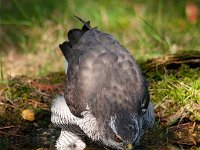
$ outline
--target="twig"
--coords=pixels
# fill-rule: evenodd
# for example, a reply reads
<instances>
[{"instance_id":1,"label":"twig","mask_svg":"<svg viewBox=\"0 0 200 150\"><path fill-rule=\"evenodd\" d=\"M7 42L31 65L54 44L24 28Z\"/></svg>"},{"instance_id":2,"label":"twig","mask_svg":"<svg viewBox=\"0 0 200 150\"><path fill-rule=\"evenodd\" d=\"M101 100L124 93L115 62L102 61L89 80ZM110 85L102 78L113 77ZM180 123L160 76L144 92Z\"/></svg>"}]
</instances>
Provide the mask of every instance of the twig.
<instances>
[{"instance_id":1,"label":"twig","mask_svg":"<svg viewBox=\"0 0 200 150\"><path fill-rule=\"evenodd\" d=\"M192 132L194 132L196 124L196 121L195 121L192 126Z\"/></svg>"},{"instance_id":2,"label":"twig","mask_svg":"<svg viewBox=\"0 0 200 150\"><path fill-rule=\"evenodd\" d=\"M0 127L0 130L14 128L12 127L17 127L15 126L6 126L4 127Z\"/></svg>"},{"instance_id":3,"label":"twig","mask_svg":"<svg viewBox=\"0 0 200 150\"><path fill-rule=\"evenodd\" d=\"M0 130L0 134L2 134L14 136L21 137L23 135L12 134L14 133L9 133L1 131Z\"/></svg>"}]
</instances>

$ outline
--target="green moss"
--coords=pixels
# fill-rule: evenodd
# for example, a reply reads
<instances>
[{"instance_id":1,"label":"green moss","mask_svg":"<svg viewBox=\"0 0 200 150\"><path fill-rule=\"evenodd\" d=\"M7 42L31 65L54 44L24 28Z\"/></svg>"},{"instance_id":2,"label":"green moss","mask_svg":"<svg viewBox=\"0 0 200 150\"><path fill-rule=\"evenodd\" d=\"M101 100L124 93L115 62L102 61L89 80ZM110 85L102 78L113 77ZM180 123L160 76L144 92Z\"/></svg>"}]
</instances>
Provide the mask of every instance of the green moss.
<instances>
[{"instance_id":1,"label":"green moss","mask_svg":"<svg viewBox=\"0 0 200 150\"><path fill-rule=\"evenodd\" d=\"M9 78L7 87L8 91L7 89L7 95L9 99L14 101L17 100L21 100L21 101L31 98L31 94L33 90L32 86L31 88L30 85L27 84L27 81L23 80L19 78L13 78L15 79L10 79Z\"/></svg>"},{"instance_id":2,"label":"green moss","mask_svg":"<svg viewBox=\"0 0 200 150\"><path fill-rule=\"evenodd\" d=\"M2 103L5 105L2 105L2 109L0 111L2 110L0 118L0 125L17 125L21 124L25 130L34 124L30 121L27 121L22 118L22 111L26 109L32 109L35 114L35 118L34 122L36 122L40 127L47 126L50 122L50 111L48 111L48 108L51 102L52 97L60 92L57 88L50 90L49 89L45 90L45 86L50 87L55 85L55 87L57 83L60 89L65 78L65 73L63 72L58 72L56 73L51 73L46 76L37 79L33 79L22 76L17 77L8 79L7 84L2 85L1 83L0 87L0 91L2 89L3 92L0 98L2 98ZM43 91L40 91L40 86L44 87Z\"/></svg>"},{"instance_id":3,"label":"green moss","mask_svg":"<svg viewBox=\"0 0 200 150\"><path fill-rule=\"evenodd\" d=\"M199 120L200 116L200 76L199 78L200 73L200 69L198 68L191 68L186 65L182 65L178 70L167 70L164 72L159 72L158 70L154 72L151 72L147 73L150 85L150 92L152 101L155 103L156 107L156 112L157 112L161 113L163 118L165 118L167 122L168 121L174 117L178 119L188 118L192 120ZM183 111L179 110L183 109Z\"/></svg>"}]
</instances>

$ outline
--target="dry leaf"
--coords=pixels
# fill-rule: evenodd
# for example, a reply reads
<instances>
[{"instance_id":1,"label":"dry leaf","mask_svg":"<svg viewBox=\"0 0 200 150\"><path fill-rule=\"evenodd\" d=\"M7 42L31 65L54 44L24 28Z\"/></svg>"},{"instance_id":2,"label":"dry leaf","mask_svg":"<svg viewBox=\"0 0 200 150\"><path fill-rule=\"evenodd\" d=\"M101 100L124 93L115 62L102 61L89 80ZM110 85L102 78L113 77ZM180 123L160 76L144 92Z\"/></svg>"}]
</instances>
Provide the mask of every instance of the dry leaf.
<instances>
[{"instance_id":1,"label":"dry leaf","mask_svg":"<svg viewBox=\"0 0 200 150\"><path fill-rule=\"evenodd\" d=\"M29 109L26 109L22 111L22 115L23 119L30 121L36 120L35 119L35 115L33 111Z\"/></svg>"}]
</instances>

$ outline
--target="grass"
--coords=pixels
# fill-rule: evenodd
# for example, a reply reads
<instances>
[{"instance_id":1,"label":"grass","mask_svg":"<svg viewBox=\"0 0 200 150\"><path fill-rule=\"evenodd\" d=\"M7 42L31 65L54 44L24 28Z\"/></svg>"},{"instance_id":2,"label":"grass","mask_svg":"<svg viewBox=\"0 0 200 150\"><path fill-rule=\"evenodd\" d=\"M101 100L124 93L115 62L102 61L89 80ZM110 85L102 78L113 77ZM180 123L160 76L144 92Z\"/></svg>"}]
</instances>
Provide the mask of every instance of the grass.
<instances>
[{"instance_id":1,"label":"grass","mask_svg":"<svg viewBox=\"0 0 200 150\"><path fill-rule=\"evenodd\" d=\"M162 122L166 122L167 125L171 125L175 123L183 121L184 119L188 119L192 121L196 120L200 121L200 86L200 77L199 79L200 69L198 68L190 68L190 67L186 65L182 65L178 70L166 70L162 72L158 70L153 72L148 72L147 74L150 85L150 92L152 101L155 103L156 112L158 113L159 118L162 118Z\"/></svg>"},{"instance_id":2,"label":"grass","mask_svg":"<svg viewBox=\"0 0 200 150\"><path fill-rule=\"evenodd\" d=\"M149 87L151 99L155 105L155 110L157 117L160 120L156 123L156 127L154 128L154 132L147 136L147 139L158 137L154 141L158 140L161 142L168 143L166 136L168 135L165 130L158 125L159 122L166 126L172 126L178 123L184 123L190 121L199 121L200 119L199 109L200 103L200 77L199 79L200 69L198 68L192 68L188 66L183 64L177 70L160 68L156 70L146 72L146 76L150 84ZM35 122L40 128L45 128L49 126L50 122L50 113L49 109L51 101L50 99L64 89L53 90L55 91L42 90L42 87L46 87L49 85L53 86L62 83L66 75L62 72L58 73L51 73L47 76L41 78L33 79L25 77L10 78L7 84L7 88L3 87L4 88L2 96L4 97L1 106L6 106L5 112L2 117L2 109L0 114L1 118L0 124L3 126L7 126L20 125L20 129L17 130L17 134L22 135L29 135L30 131L35 131L36 127L34 125ZM31 110L35 114L35 118L33 121L29 121L22 118L22 112L25 110ZM192 135L188 137L180 137L185 139L189 139ZM7 132L12 134L12 130ZM183 133L176 131L180 134ZM165 144L164 147L168 147ZM180 138L178 141L180 142Z\"/></svg>"},{"instance_id":3,"label":"grass","mask_svg":"<svg viewBox=\"0 0 200 150\"><path fill-rule=\"evenodd\" d=\"M31 53L35 56L39 58L42 53L49 56L46 58L42 58L39 60L38 69L32 72L31 76L46 76L52 69L50 68L55 68L54 63L62 64L61 59L57 59L54 54L52 57L52 50L57 49L58 45L66 38L66 32L72 28L77 28L81 27L81 23L72 16L76 15L86 20L90 20L93 27L97 26L101 30L109 33L115 36L117 40L131 52L138 61L145 61L150 58L158 57L183 50L195 50L200 49L199 42L200 44L200 32L198 31L200 27L200 22L198 19L196 25L189 22L185 14L186 0L178 1L167 1L162 0L142 1L134 1L129 0L121 1L109 1L101 0L97 1L67 0L60 0L56 2L52 0L47 1L43 0L36 0L28 2L24 0L19 1L15 0L10 0L6 1L1 1L0 18L0 43L1 41L0 50L4 53L3 57L12 52L27 54ZM7 65L3 61L4 66L0 68L3 73L5 79L6 78L7 70L3 67ZM200 1L195 1L196 6L200 6ZM25 74L29 74L30 70L25 71L21 71ZM60 70L58 65L55 72ZM25 67L27 62L25 62Z\"/></svg>"},{"instance_id":4,"label":"grass","mask_svg":"<svg viewBox=\"0 0 200 150\"><path fill-rule=\"evenodd\" d=\"M8 80L7 91L7 95L8 99L10 99L14 101L16 100L16 101L20 100L23 101L31 98L31 93L33 90L27 83L23 81L23 76L22 78L21 76L22 80L19 78L15 78L14 80L10 79Z\"/></svg>"},{"instance_id":5,"label":"grass","mask_svg":"<svg viewBox=\"0 0 200 150\"><path fill-rule=\"evenodd\" d=\"M155 70L152 69L146 72L145 75L148 80L151 99L155 105L155 111L162 124L169 126L173 125L179 122L183 123L189 121L200 121L200 83L200 77L199 79L200 70L197 66L193 68L185 64L183 64L177 68L173 69L168 68L164 65ZM13 105L14 110L16 111L19 119L21 110L29 108L33 109L35 111L39 111L43 108L34 104L36 103L41 104L48 99L48 106L50 102L49 99L52 95L55 95L56 91L50 94L49 95L47 89L49 86L57 85L61 83L65 80L65 74L62 72L59 73L51 73L48 75L38 79L33 79L23 76L15 78L10 78L7 83L7 88L2 88L3 94L4 99ZM155 69L157 64L153 62ZM8 120L13 121L13 119L8 119ZM145 69L144 65L143 67L144 71ZM178 60L176 57L176 61ZM62 90L58 90L58 92Z\"/></svg>"},{"instance_id":6,"label":"grass","mask_svg":"<svg viewBox=\"0 0 200 150\"><path fill-rule=\"evenodd\" d=\"M22 118L22 114L23 110L32 110L34 113L36 117L33 122L36 122L41 123L39 118L44 117L41 121L43 121L47 123L49 123L49 117L50 113L49 109L51 101L51 100L56 94L60 93L61 89L63 86L63 82L65 75L62 71L62 73L57 72L59 73L52 73L50 74L44 78L36 78L34 79L23 76L13 78L9 78L7 83L1 84L0 85L3 85L2 87L0 86L0 93L1 91L0 99L1 103L0 112L1 122L0 120L0 125L11 125L9 124L15 125L24 124L26 129L26 120ZM32 126L32 121L27 124ZM49 116L47 118L43 115L45 114Z\"/></svg>"},{"instance_id":7,"label":"grass","mask_svg":"<svg viewBox=\"0 0 200 150\"><path fill-rule=\"evenodd\" d=\"M40 51L49 50L57 46L63 40L66 35L66 31L73 27L80 27L81 25L72 15L76 15L81 17L86 20L91 20L93 26L97 26L104 31L112 34L139 59L146 59L152 57L156 57L168 53L182 49L199 49L199 32L196 31L199 29L199 21L194 25L189 22L185 16L185 9L186 1L167 2L163 0L141 1L137 1L133 2L129 0L121 1L108 1L102 0L98 1L64 0L60 0L56 2L52 0L47 1L43 0L36 0L29 2L24 0L20 1L12 0L1 2L1 8L0 12L1 16L1 29L3 34L1 38L2 42L1 49L7 52L13 49L19 52L32 52L36 53ZM197 0L196 5L200 6L200 4Z\"/></svg>"},{"instance_id":8,"label":"grass","mask_svg":"<svg viewBox=\"0 0 200 150\"><path fill-rule=\"evenodd\" d=\"M28 2L24 0L20 1L21 2L14 0L10 0L8 1L1 1L1 8L0 12L4 15L1 15L1 30L3 31L3 35L1 39L4 44L3 44L1 48L6 52L8 52L10 48L13 48L19 52L34 52L38 50L39 49L41 50L40 46L43 39L43 35L47 32L55 32L54 30L56 24L58 24L58 21L63 20L62 17L64 7L66 6L66 1L62 0L59 1L61 2L56 3L52 0L51 0L47 2L44 0L36 0L29 2ZM62 12L62 13L56 14L58 10ZM9 46L7 45L11 45L11 47L7 47ZM53 35L54 36L57 34Z\"/></svg>"},{"instance_id":9,"label":"grass","mask_svg":"<svg viewBox=\"0 0 200 150\"><path fill-rule=\"evenodd\" d=\"M0 58L0 82L1 84L4 80L3 69L3 61L1 57Z\"/></svg>"}]
</instances>

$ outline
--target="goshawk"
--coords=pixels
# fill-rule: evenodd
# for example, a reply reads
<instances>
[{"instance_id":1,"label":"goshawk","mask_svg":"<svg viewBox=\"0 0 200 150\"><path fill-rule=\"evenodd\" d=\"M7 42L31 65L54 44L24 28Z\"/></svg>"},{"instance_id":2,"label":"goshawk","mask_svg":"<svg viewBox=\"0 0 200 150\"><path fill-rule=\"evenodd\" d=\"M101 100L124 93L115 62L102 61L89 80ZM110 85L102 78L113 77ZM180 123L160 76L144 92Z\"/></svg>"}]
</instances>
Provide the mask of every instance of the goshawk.
<instances>
[{"instance_id":1,"label":"goshawk","mask_svg":"<svg viewBox=\"0 0 200 150\"><path fill-rule=\"evenodd\" d=\"M126 49L111 35L90 27L90 21L86 22L77 17L83 24L82 29L73 29L68 32L68 40L61 44L59 46L68 63L64 95L56 98L53 100L51 110L52 114L51 119L52 123L61 128L61 133L56 143L56 148L59 150L71 150L69 149L81 150L85 148L84 138L87 137L91 140L109 148L122 150L128 150L132 149L132 146L139 144L139 141L144 132L154 124L154 117L153 106L150 101L147 84L145 79L141 72L140 68L128 50Z\"/></svg>"}]
</instances>

